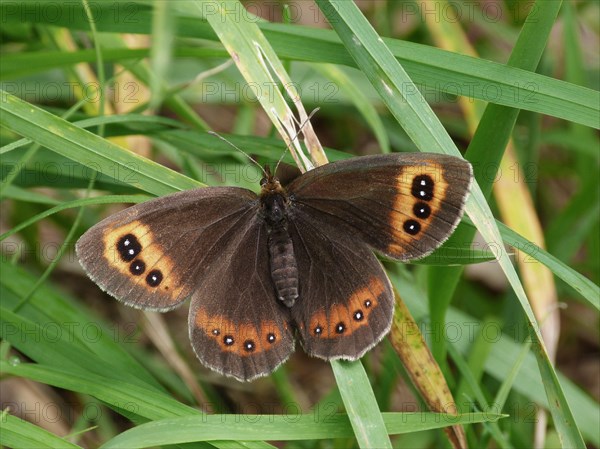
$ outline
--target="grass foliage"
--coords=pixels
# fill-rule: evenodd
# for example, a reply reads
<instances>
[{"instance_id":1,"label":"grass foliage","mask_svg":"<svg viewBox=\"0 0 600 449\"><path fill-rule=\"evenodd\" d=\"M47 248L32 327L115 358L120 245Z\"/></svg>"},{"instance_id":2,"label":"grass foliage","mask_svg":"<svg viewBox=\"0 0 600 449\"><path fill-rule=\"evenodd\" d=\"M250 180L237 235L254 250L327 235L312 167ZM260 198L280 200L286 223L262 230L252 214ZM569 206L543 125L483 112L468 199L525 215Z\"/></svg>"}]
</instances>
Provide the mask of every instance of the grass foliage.
<instances>
[{"instance_id":1,"label":"grass foliage","mask_svg":"<svg viewBox=\"0 0 600 449\"><path fill-rule=\"evenodd\" d=\"M0 444L14 448L47 447L200 447L204 448L463 447L570 447L600 446L598 391L598 311L600 307L600 202L598 184L600 109L597 17L600 11L597 1L380 1L252 2L192 0L185 1L37 2L17 0L0 4L2 31L0 75L2 255L0 278L1 381L16 394L3 397ZM384 261L399 300L391 337L358 362L325 364L298 354L270 377L245 385L213 375L198 364L187 342L185 310L154 318L126 308L101 293L83 274L72 251L78 235L122 205L205 185L235 185L255 190L262 173L245 156L205 131L216 130L262 163L277 163L286 145L280 137L294 116L319 108L311 123L324 148L314 139L306 144L313 159L334 161L365 153L421 150L463 156L473 164L476 180L464 220L446 246L411 266ZM284 163L304 162L285 154Z\"/></svg>"}]
</instances>

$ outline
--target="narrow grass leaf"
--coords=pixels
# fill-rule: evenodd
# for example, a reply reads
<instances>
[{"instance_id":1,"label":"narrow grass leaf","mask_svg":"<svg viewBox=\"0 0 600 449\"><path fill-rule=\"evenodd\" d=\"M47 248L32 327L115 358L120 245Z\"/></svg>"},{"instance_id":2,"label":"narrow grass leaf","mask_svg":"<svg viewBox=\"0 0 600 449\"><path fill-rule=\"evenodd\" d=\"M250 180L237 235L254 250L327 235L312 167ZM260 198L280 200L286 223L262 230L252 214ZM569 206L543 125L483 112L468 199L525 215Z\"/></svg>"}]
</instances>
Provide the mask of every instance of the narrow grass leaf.
<instances>
[{"instance_id":1,"label":"narrow grass leaf","mask_svg":"<svg viewBox=\"0 0 600 449\"><path fill-rule=\"evenodd\" d=\"M600 311L600 287L595 284L590 280L549 253L523 237L519 234L502 223L497 222L500 231L504 242L518 249L533 259L543 264L551 270L556 276L560 278L579 293L589 304Z\"/></svg>"},{"instance_id":2,"label":"narrow grass leaf","mask_svg":"<svg viewBox=\"0 0 600 449\"><path fill-rule=\"evenodd\" d=\"M180 128L184 126L181 123L171 119L157 116L148 116L140 114L133 114L113 115L84 119L72 122L75 125L81 128L89 128L101 125L122 124L127 125L131 133L139 133L147 130L148 132L152 131L156 132L158 127L170 127ZM0 156L32 143L32 139L23 138L0 147ZM136 124L140 124L138 127Z\"/></svg>"},{"instance_id":3,"label":"narrow grass leaf","mask_svg":"<svg viewBox=\"0 0 600 449\"><path fill-rule=\"evenodd\" d=\"M442 266L463 265L475 264L495 260L496 258L495 254L488 250L484 250L470 249L445 245L444 247L436 251L430 255L422 259L411 261L410 264L423 265L438 265Z\"/></svg>"},{"instance_id":4,"label":"narrow grass leaf","mask_svg":"<svg viewBox=\"0 0 600 449\"><path fill-rule=\"evenodd\" d=\"M14 227L8 231L0 235L0 242L8 237L17 233L29 226L41 220L59 212L65 210L89 205L102 204L127 203L136 204L151 199L152 197L141 195L107 195L105 196L81 199L62 203L41 213L36 215Z\"/></svg>"},{"instance_id":5,"label":"narrow grass leaf","mask_svg":"<svg viewBox=\"0 0 600 449\"><path fill-rule=\"evenodd\" d=\"M286 415L218 415L193 416L155 421L124 432L101 446L102 449L123 448L137 448L191 442L222 440L227 439L252 441L257 440L294 441L347 438L352 436L352 428L347 415L339 414L328 417L326 421L322 421L312 414ZM496 421L506 415L474 413L457 416L432 413L384 413L386 433L399 434L438 428L457 423L471 423Z\"/></svg>"},{"instance_id":6,"label":"narrow grass leaf","mask_svg":"<svg viewBox=\"0 0 600 449\"><path fill-rule=\"evenodd\" d=\"M458 369L463 376L463 378L474 394L476 400L479 405L479 409L487 411L494 410L502 410L494 403L490 408L479 382L474 377L472 372L463 357L451 346L449 346L449 352ZM487 424L487 427L495 440L501 448L508 449L512 447L506 436L505 436L496 422ZM518 371L518 367L514 369Z\"/></svg>"},{"instance_id":7,"label":"narrow grass leaf","mask_svg":"<svg viewBox=\"0 0 600 449\"><path fill-rule=\"evenodd\" d=\"M0 444L4 447L9 447L15 449L28 449L33 448L42 449L46 448L51 449L81 449L81 446L69 442L40 427L20 418L14 416L8 413L4 413L0 419Z\"/></svg>"},{"instance_id":8,"label":"narrow grass leaf","mask_svg":"<svg viewBox=\"0 0 600 449\"><path fill-rule=\"evenodd\" d=\"M10 364L5 361L0 361L0 371L5 375L10 374L30 379L35 381L76 392L88 394L116 407L127 407L136 415L151 420L194 414L199 415L198 411L173 399L169 394L163 393L128 382L122 379L120 381L97 374L86 372L80 372L70 369L54 367L43 364L20 363Z\"/></svg>"},{"instance_id":9,"label":"narrow grass leaf","mask_svg":"<svg viewBox=\"0 0 600 449\"><path fill-rule=\"evenodd\" d=\"M120 168L124 171L131 167L135 168L137 177L128 184L154 194L163 195L177 191L201 186L200 184L161 165L132 153L41 109L15 97L4 91L0 91L2 98L0 109L2 113L4 126L21 135L47 148L84 165L98 172L107 174L120 172L115 168Z\"/></svg>"},{"instance_id":10,"label":"narrow grass leaf","mask_svg":"<svg viewBox=\"0 0 600 449\"><path fill-rule=\"evenodd\" d=\"M21 202L25 202L49 205L55 205L60 204L60 201L45 195L45 194L25 189L12 185L7 185L2 191L2 195L0 199L11 199L16 200ZM2 238L0 235L0 241Z\"/></svg>"},{"instance_id":11,"label":"narrow grass leaf","mask_svg":"<svg viewBox=\"0 0 600 449\"><path fill-rule=\"evenodd\" d=\"M318 0L317 3L341 39L361 70L365 74L392 114L409 136L422 151L428 151L460 155L452 141L440 124L427 103L418 93L411 90L412 83L408 76L358 9L354 3L323 0ZM411 376L419 390L426 395L426 400L430 407L449 406L447 400L451 395L445 382L435 382L431 385L421 376ZM448 431L448 436L455 447L467 447L463 429L457 426ZM395 321L394 327L404 327L403 323ZM410 321L410 316L402 313L401 318ZM400 301L397 301L397 310L400 306ZM433 411L441 411L438 407ZM449 404L455 404L452 399Z\"/></svg>"},{"instance_id":12,"label":"narrow grass leaf","mask_svg":"<svg viewBox=\"0 0 600 449\"><path fill-rule=\"evenodd\" d=\"M379 448L383 449L392 447L383 419L365 371L360 361L351 362L340 360L336 360L331 363L338 387L359 446L363 448Z\"/></svg>"},{"instance_id":13,"label":"narrow grass leaf","mask_svg":"<svg viewBox=\"0 0 600 449\"><path fill-rule=\"evenodd\" d=\"M171 6L171 2L157 2L154 6L152 28L152 40L150 66L152 75L150 80L151 98L149 108L153 109L157 108L161 103L163 98L163 88L166 84L165 80L169 69L171 66L174 37L175 29L174 31L175 21Z\"/></svg>"}]
</instances>

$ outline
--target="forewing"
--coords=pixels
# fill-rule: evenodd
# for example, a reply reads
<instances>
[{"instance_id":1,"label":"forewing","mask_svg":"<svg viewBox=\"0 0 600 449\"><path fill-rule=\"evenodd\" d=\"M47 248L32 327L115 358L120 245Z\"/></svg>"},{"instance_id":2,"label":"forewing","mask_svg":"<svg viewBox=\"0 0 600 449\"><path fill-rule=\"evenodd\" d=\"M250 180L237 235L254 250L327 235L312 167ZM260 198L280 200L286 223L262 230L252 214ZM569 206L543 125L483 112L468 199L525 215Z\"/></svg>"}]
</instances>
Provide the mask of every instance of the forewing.
<instances>
[{"instance_id":1,"label":"forewing","mask_svg":"<svg viewBox=\"0 0 600 449\"><path fill-rule=\"evenodd\" d=\"M128 305L149 310L169 310L183 302L195 289L210 269L205 263L206 256L216 247L224 245L236 229L237 224L256 214L258 200L256 195L248 190L230 187L217 187L185 191L139 204L109 217L88 230L77 242L76 248L79 259L86 272L102 289Z\"/></svg>"},{"instance_id":2,"label":"forewing","mask_svg":"<svg viewBox=\"0 0 600 449\"><path fill-rule=\"evenodd\" d=\"M269 374L289 357L294 347L293 335L289 320L289 310L277 300L270 272L266 227L263 220L255 214L242 223L222 251L211 254L207 262L210 267L209 275L203 279L197 291L193 294L189 318L190 339L197 356L203 364L220 373L243 381L247 381Z\"/></svg>"},{"instance_id":3,"label":"forewing","mask_svg":"<svg viewBox=\"0 0 600 449\"><path fill-rule=\"evenodd\" d=\"M366 156L324 165L308 172L292 182L287 189L293 204L300 205L310 214L323 220L329 217L338 221L339 227L353 234L379 252L397 260L409 260L427 256L446 240L460 221L472 179L472 170L469 163L459 158L438 154L416 153L398 153L385 155Z\"/></svg>"}]
</instances>

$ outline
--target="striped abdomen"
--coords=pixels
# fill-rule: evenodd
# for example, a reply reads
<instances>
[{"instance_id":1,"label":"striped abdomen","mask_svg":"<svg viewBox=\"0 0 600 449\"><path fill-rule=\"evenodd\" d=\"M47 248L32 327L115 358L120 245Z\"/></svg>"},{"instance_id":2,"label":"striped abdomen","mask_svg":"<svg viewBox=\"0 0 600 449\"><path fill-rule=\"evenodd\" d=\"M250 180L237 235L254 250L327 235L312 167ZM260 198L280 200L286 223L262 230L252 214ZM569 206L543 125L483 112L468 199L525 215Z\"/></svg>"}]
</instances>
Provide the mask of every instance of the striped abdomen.
<instances>
[{"instance_id":1,"label":"striped abdomen","mask_svg":"<svg viewBox=\"0 0 600 449\"><path fill-rule=\"evenodd\" d=\"M272 279L274 283L278 299L282 301L288 307L292 307L295 301L298 297L298 270L294 252L292 240L287 230L286 222L282 222L277 225L269 227L269 237L268 241L270 260L270 266Z\"/></svg>"}]
</instances>

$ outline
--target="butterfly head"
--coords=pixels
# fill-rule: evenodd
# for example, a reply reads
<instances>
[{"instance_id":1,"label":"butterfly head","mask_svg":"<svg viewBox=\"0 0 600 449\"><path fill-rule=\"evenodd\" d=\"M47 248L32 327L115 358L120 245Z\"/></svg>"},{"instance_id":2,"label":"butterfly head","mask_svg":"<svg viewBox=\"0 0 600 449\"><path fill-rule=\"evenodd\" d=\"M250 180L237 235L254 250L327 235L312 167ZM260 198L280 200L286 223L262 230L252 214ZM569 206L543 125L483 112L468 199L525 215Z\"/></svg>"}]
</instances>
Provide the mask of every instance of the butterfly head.
<instances>
[{"instance_id":1,"label":"butterfly head","mask_svg":"<svg viewBox=\"0 0 600 449\"><path fill-rule=\"evenodd\" d=\"M269 167L265 165L265 176L260 183L261 187L260 200L263 213L267 221L273 225L280 223L285 219L285 212L288 201L287 196L280 182L271 172Z\"/></svg>"},{"instance_id":2,"label":"butterfly head","mask_svg":"<svg viewBox=\"0 0 600 449\"><path fill-rule=\"evenodd\" d=\"M260 196L263 197L270 195L279 194L284 194L284 190L278 178L273 175L269 166L265 164L264 171L265 176L261 179L260 183L261 187L261 192Z\"/></svg>"}]
</instances>

